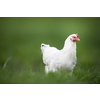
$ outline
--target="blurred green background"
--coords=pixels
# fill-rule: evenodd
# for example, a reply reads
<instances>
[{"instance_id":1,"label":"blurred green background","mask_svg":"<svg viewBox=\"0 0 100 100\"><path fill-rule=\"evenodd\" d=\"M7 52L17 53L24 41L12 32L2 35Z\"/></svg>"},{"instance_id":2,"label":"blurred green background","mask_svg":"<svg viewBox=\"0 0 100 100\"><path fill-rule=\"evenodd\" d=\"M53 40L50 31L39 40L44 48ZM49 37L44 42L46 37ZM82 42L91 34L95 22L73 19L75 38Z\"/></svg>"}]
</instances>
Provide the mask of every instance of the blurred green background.
<instances>
[{"instance_id":1,"label":"blurred green background","mask_svg":"<svg viewBox=\"0 0 100 100\"><path fill-rule=\"evenodd\" d=\"M8 83L12 84L16 83L39 84L45 83L45 84L49 83L67 84L65 83L74 84L79 84L79 83L83 84L92 83L92 84L96 83L100 83L100 18L98 17L46 17L27 17L10 17L6 17L4 18L0 18L0 83ZM72 77L67 73L62 71L53 73L51 72L47 74L45 74L43 61L42 60L42 54L40 48L41 43L50 44L50 46L57 47L58 49L62 49L64 44L64 42L68 36L72 34L76 34L77 32L81 41L77 43L77 64L74 70Z\"/></svg>"}]
</instances>

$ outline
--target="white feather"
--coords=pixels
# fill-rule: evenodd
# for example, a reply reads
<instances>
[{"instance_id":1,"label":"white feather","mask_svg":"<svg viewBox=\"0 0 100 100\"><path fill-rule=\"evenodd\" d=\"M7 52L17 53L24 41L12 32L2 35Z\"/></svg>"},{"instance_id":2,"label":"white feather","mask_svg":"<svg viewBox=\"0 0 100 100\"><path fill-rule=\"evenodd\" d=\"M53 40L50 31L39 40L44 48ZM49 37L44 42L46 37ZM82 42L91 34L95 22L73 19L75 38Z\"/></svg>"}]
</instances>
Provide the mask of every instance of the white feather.
<instances>
[{"instance_id":1,"label":"white feather","mask_svg":"<svg viewBox=\"0 0 100 100\"><path fill-rule=\"evenodd\" d=\"M64 46L62 50L58 50L58 49L54 47L49 47L51 46L42 43L41 45L41 49L43 54L43 61L45 65L46 63L45 70L47 74L49 71L53 71L54 72L59 70L62 69L73 72L73 70L76 64L77 59L76 54L76 42L72 42L70 39L72 36L76 36L76 34L72 34L74 35L70 35L65 41L65 42Z\"/></svg>"}]
</instances>

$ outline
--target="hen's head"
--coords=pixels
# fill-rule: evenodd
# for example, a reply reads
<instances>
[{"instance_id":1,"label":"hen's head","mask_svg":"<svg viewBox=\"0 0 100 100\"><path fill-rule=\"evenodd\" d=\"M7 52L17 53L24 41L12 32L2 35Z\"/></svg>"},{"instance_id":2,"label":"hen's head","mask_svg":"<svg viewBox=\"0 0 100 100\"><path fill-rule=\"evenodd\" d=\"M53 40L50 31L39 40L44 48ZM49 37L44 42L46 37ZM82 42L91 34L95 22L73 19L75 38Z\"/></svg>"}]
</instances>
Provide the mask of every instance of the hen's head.
<instances>
[{"instance_id":1,"label":"hen's head","mask_svg":"<svg viewBox=\"0 0 100 100\"><path fill-rule=\"evenodd\" d=\"M69 36L70 40L73 42L80 41L78 34L73 34Z\"/></svg>"}]
</instances>

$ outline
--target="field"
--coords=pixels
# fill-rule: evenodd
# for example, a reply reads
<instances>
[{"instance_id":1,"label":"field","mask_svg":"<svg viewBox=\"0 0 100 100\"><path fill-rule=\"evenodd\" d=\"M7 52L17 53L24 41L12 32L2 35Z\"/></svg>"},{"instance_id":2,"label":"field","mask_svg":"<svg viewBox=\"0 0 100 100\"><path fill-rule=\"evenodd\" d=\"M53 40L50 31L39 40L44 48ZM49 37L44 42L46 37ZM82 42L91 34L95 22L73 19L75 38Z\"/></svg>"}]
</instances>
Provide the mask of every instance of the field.
<instances>
[{"instance_id":1,"label":"field","mask_svg":"<svg viewBox=\"0 0 100 100\"><path fill-rule=\"evenodd\" d=\"M48 18L50 17L37 18L33 17L33 18L29 17L29 18L21 17L15 18L17 17L13 17L9 18L0 18L0 83L3 84L99 84L100 82L100 18L96 17L97 18L87 17L89 18L83 17L75 17L77 18L71 17L54 17ZM73 72L73 75L71 76L67 73L63 71L55 72L56 73L51 72L47 74L45 73L44 66L42 59L42 54L40 48L41 43L50 44L50 46L57 47L58 49L62 49L64 44L65 39L71 34L76 34L74 33L78 33L81 41L77 43L77 64Z\"/></svg>"}]
</instances>

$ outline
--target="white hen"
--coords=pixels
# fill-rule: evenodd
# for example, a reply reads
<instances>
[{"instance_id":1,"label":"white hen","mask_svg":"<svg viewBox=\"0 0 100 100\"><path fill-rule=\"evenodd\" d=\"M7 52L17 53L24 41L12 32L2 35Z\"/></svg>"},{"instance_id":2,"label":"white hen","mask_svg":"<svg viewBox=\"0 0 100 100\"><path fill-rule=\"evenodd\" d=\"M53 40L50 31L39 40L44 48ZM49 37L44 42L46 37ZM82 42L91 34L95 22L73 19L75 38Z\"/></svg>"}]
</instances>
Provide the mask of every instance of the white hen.
<instances>
[{"instance_id":1,"label":"white hen","mask_svg":"<svg viewBox=\"0 0 100 100\"><path fill-rule=\"evenodd\" d=\"M43 61L45 65L46 63L45 70L47 74L49 71L53 71L53 72L57 71L61 69L63 69L67 71L70 71L72 73L77 61L76 52L76 41L80 41L78 34L73 34L69 36L65 41L65 42L64 46L62 50L58 50L58 49L54 47L49 47L51 46L42 43L41 45L41 49L43 54Z\"/></svg>"}]
</instances>

